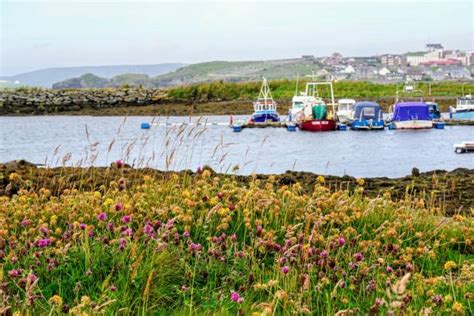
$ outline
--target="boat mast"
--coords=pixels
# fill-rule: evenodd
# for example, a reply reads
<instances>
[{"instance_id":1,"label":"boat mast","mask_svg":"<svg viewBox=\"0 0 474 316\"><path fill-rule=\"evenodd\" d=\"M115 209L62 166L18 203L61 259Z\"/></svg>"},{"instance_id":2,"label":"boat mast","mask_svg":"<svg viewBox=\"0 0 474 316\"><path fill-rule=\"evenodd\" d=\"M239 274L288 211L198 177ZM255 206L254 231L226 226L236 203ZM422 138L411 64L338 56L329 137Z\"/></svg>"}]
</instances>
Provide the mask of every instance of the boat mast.
<instances>
[{"instance_id":1,"label":"boat mast","mask_svg":"<svg viewBox=\"0 0 474 316\"><path fill-rule=\"evenodd\" d=\"M267 106L267 100L273 100L270 89L268 85L267 81L265 77L263 77L262 87L261 88L260 92L259 99L264 99L264 103L266 109Z\"/></svg>"}]
</instances>

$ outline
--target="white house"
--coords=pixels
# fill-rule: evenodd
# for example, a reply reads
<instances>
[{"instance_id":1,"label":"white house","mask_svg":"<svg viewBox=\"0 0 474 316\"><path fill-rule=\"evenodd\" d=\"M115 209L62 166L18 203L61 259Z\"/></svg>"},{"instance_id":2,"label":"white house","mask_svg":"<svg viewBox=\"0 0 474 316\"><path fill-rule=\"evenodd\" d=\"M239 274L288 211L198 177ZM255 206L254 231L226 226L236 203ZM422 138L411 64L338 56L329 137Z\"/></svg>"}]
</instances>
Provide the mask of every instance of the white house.
<instances>
[{"instance_id":1,"label":"white house","mask_svg":"<svg viewBox=\"0 0 474 316\"><path fill-rule=\"evenodd\" d=\"M355 73L355 70L353 66L351 65L349 65L345 67L341 72L345 74L351 74Z\"/></svg>"},{"instance_id":2,"label":"white house","mask_svg":"<svg viewBox=\"0 0 474 316\"><path fill-rule=\"evenodd\" d=\"M382 68L379 70L378 69L378 74L381 76L386 76L392 72L388 69L389 68L384 67Z\"/></svg>"}]
</instances>

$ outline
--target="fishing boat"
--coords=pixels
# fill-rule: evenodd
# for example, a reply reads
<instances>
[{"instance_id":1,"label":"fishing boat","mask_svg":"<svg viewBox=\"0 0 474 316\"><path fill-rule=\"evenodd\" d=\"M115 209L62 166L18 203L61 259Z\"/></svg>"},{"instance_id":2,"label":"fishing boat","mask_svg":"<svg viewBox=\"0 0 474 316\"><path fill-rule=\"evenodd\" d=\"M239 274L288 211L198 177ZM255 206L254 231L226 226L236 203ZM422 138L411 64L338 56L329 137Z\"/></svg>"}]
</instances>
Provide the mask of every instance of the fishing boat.
<instances>
[{"instance_id":1,"label":"fishing boat","mask_svg":"<svg viewBox=\"0 0 474 316\"><path fill-rule=\"evenodd\" d=\"M428 106L429 108L429 112L432 120L439 120L441 117L441 112L440 112L438 103L432 102L425 102Z\"/></svg>"},{"instance_id":2,"label":"fishing boat","mask_svg":"<svg viewBox=\"0 0 474 316\"><path fill-rule=\"evenodd\" d=\"M306 93L302 92L298 95L293 96L292 101L292 105L288 112L288 119L289 121L293 121L297 118L299 113L303 111L305 104L308 104L316 101L315 97L305 95L305 94Z\"/></svg>"},{"instance_id":3,"label":"fishing boat","mask_svg":"<svg viewBox=\"0 0 474 316\"><path fill-rule=\"evenodd\" d=\"M450 106L452 107L449 108L450 116L451 119L460 120L474 120L474 97L471 95L465 95L465 96L457 98L457 103L455 107Z\"/></svg>"},{"instance_id":4,"label":"fishing boat","mask_svg":"<svg viewBox=\"0 0 474 316\"><path fill-rule=\"evenodd\" d=\"M350 124L351 129L356 130L383 130L385 126L385 123L383 119L383 112L381 107L378 103L372 102L365 101L361 102L357 102L354 107L354 113L353 118Z\"/></svg>"},{"instance_id":5,"label":"fishing boat","mask_svg":"<svg viewBox=\"0 0 474 316\"><path fill-rule=\"evenodd\" d=\"M338 101L337 110L336 114L338 119L341 123L348 123L353 119L354 111L354 106L356 103L356 101L352 99L341 99L339 100Z\"/></svg>"},{"instance_id":6,"label":"fishing boat","mask_svg":"<svg viewBox=\"0 0 474 316\"><path fill-rule=\"evenodd\" d=\"M433 123L429 112L429 108L427 104L423 102L399 102L395 104L393 112L391 115L391 121L395 129L427 129L433 127Z\"/></svg>"},{"instance_id":7,"label":"fishing boat","mask_svg":"<svg viewBox=\"0 0 474 316\"><path fill-rule=\"evenodd\" d=\"M334 115L335 111L334 106L335 106L332 82L308 82L306 85L305 95L313 97L305 103L302 111L298 112L296 120L299 128L302 130L317 132L322 131L332 131L336 130L336 121ZM329 87L330 93L330 104L326 104L322 97L319 94L318 87L322 86L326 86Z\"/></svg>"},{"instance_id":8,"label":"fishing boat","mask_svg":"<svg viewBox=\"0 0 474 316\"><path fill-rule=\"evenodd\" d=\"M254 112L250 120L251 124L252 123L280 122L280 118L277 109L277 104L273 99L266 78L263 78L262 84L258 99L253 103L254 108Z\"/></svg>"}]
</instances>

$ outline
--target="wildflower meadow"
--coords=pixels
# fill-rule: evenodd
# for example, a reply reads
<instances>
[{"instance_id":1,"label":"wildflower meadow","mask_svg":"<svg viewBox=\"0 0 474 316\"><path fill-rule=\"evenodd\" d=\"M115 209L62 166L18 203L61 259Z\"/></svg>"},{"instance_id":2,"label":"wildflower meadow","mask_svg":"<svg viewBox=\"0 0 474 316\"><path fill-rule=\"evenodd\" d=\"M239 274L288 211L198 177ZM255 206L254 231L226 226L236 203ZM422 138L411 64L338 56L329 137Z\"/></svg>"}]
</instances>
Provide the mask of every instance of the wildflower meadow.
<instances>
[{"instance_id":1,"label":"wildflower meadow","mask_svg":"<svg viewBox=\"0 0 474 316\"><path fill-rule=\"evenodd\" d=\"M20 188L16 194L0 197L0 315L90 315L94 314L141 315L304 315L432 315L472 314L474 297L474 264L473 247L474 225L472 209L448 217L439 209L411 196L394 200L388 191L370 199L364 192L364 180L360 178L354 191L330 188L321 175L309 189L300 184L280 185L270 176L263 180L255 177L244 183L231 175L217 175L206 169L191 173L172 173L161 177L151 176L143 169L140 181L130 182L125 175L100 185L97 190L78 187L64 188L59 194L45 188L35 189L31 182L13 171L7 177ZM112 168L123 170L123 163L116 163Z\"/></svg>"}]
</instances>

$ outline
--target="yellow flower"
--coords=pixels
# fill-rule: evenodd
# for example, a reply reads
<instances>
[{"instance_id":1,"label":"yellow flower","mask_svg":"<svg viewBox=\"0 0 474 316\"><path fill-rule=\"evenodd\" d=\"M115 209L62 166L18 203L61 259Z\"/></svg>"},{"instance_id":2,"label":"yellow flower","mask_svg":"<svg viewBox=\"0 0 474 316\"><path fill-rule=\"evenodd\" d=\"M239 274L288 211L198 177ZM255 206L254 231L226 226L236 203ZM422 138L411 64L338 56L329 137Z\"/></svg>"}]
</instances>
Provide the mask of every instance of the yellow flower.
<instances>
[{"instance_id":1,"label":"yellow flower","mask_svg":"<svg viewBox=\"0 0 474 316\"><path fill-rule=\"evenodd\" d=\"M14 172L9 175L9 180L13 182L20 178L20 176L16 173Z\"/></svg>"},{"instance_id":2,"label":"yellow flower","mask_svg":"<svg viewBox=\"0 0 474 316\"><path fill-rule=\"evenodd\" d=\"M82 296L81 299L81 303L83 306L87 306L90 305L91 301L90 297L88 296Z\"/></svg>"},{"instance_id":3,"label":"yellow flower","mask_svg":"<svg viewBox=\"0 0 474 316\"><path fill-rule=\"evenodd\" d=\"M458 313L462 313L463 311L463 307L461 303L457 302L455 302L452 307L452 310Z\"/></svg>"},{"instance_id":4,"label":"yellow flower","mask_svg":"<svg viewBox=\"0 0 474 316\"><path fill-rule=\"evenodd\" d=\"M365 184L365 180L362 178L358 178L356 181L359 186L363 186Z\"/></svg>"},{"instance_id":5,"label":"yellow flower","mask_svg":"<svg viewBox=\"0 0 474 316\"><path fill-rule=\"evenodd\" d=\"M454 269L458 266L457 265L454 261L447 261L444 265L444 269L449 271L450 270Z\"/></svg>"},{"instance_id":6,"label":"yellow flower","mask_svg":"<svg viewBox=\"0 0 474 316\"><path fill-rule=\"evenodd\" d=\"M322 184L326 181L325 180L324 176L321 176L321 175L317 177L317 182Z\"/></svg>"},{"instance_id":7,"label":"yellow flower","mask_svg":"<svg viewBox=\"0 0 474 316\"><path fill-rule=\"evenodd\" d=\"M55 296L52 296L49 300L50 303L57 306L62 306L63 302L62 298L58 295L53 295Z\"/></svg>"}]
</instances>

